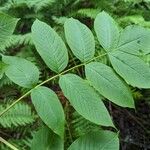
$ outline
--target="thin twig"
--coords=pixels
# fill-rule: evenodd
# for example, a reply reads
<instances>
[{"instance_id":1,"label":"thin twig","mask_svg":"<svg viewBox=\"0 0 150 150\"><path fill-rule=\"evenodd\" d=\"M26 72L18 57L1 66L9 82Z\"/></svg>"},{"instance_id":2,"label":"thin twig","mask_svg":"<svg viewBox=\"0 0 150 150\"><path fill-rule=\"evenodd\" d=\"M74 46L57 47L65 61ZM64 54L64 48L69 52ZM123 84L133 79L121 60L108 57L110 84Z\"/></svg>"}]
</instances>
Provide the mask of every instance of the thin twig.
<instances>
[{"instance_id":1,"label":"thin twig","mask_svg":"<svg viewBox=\"0 0 150 150\"><path fill-rule=\"evenodd\" d=\"M62 75L72 70L80 67L85 65L89 63L97 58L102 57L108 54L106 53L104 54L103 54L93 58L87 62L85 63L80 64L66 70L54 76L49 78L36 86L32 89L28 91L28 92L23 95L18 99L10 105L0 113L0 117L3 115L10 109L20 101L31 93L33 89L35 89L42 85L43 85L48 82L60 76L61 75Z\"/></svg>"},{"instance_id":2,"label":"thin twig","mask_svg":"<svg viewBox=\"0 0 150 150\"><path fill-rule=\"evenodd\" d=\"M6 140L1 137L0 138L0 142L4 143L6 145L12 149L13 150L20 150L14 146L10 143L6 141Z\"/></svg>"}]
</instances>

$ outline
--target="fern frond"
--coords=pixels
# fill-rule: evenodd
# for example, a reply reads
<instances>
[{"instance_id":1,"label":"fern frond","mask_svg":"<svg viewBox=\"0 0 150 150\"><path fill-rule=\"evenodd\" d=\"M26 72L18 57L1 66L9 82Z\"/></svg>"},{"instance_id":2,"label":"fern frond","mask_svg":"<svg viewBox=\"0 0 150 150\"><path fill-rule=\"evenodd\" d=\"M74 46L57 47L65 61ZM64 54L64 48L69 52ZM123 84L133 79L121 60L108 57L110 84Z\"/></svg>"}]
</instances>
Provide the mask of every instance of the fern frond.
<instances>
[{"instance_id":1,"label":"fern frond","mask_svg":"<svg viewBox=\"0 0 150 150\"><path fill-rule=\"evenodd\" d=\"M10 36L10 38L2 45L0 45L0 51L2 52L6 51L6 49L14 47L21 45L32 45L33 44L31 38L31 33L28 33L24 35L14 35Z\"/></svg>"},{"instance_id":2,"label":"fern frond","mask_svg":"<svg viewBox=\"0 0 150 150\"><path fill-rule=\"evenodd\" d=\"M40 10L50 6L55 2L57 1L55 0L41 0L43 1L39 0L27 0L26 4L27 4L29 8L34 8L35 11L40 11Z\"/></svg>"},{"instance_id":3,"label":"fern frond","mask_svg":"<svg viewBox=\"0 0 150 150\"><path fill-rule=\"evenodd\" d=\"M31 111L31 108L29 107L30 106L24 103L19 103L17 104L5 114L4 115L0 117L0 125L5 128L8 128L13 126L17 127L19 126L23 126L27 124L30 124L34 122L34 116ZM4 106L0 105L0 111L2 112L5 108Z\"/></svg>"},{"instance_id":4,"label":"fern frond","mask_svg":"<svg viewBox=\"0 0 150 150\"><path fill-rule=\"evenodd\" d=\"M12 144L19 149L24 150L30 149L31 145L32 139L31 137L24 137L26 138L16 139L12 138L7 141ZM0 147L1 150L10 150L10 148L4 144L1 144Z\"/></svg>"},{"instance_id":5,"label":"fern frond","mask_svg":"<svg viewBox=\"0 0 150 150\"><path fill-rule=\"evenodd\" d=\"M26 6L30 8L32 8L36 11L39 11L44 8L47 7L51 6L56 0L12 0L14 1L10 0L6 3L5 2L5 6L3 7L1 7L1 9L6 10L6 9L8 10L12 8L21 6L21 7L25 5Z\"/></svg>"},{"instance_id":6,"label":"fern frond","mask_svg":"<svg viewBox=\"0 0 150 150\"><path fill-rule=\"evenodd\" d=\"M138 90L135 88L134 87L131 91L134 99L137 100L141 99L143 96L140 90Z\"/></svg>"},{"instance_id":7,"label":"fern frond","mask_svg":"<svg viewBox=\"0 0 150 150\"><path fill-rule=\"evenodd\" d=\"M142 1L143 0L124 0L124 2L134 3L138 3Z\"/></svg>"},{"instance_id":8,"label":"fern frond","mask_svg":"<svg viewBox=\"0 0 150 150\"><path fill-rule=\"evenodd\" d=\"M0 80L0 88L1 88L6 85L12 85L13 84L11 80L9 80L9 78L4 74Z\"/></svg>"},{"instance_id":9,"label":"fern frond","mask_svg":"<svg viewBox=\"0 0 150 150\"><path fill-rule=\"evenodd\" d=\"M92 123L89 121L85 119L76 112L73 113L73 119L72 117L73 121L71 123L72 128L74 136L77 137L82 135L86 133L91 131L95 131L96 129L96 131L101 129L101 127L93 123Z\"/></svg>"},{"instance_id":10,"label":"fern frond","mask_svg":"<svg viewBox=\"0 0 150 150\"><path fill-rule=\"evenodd\" d=\"M29 147L31 147L31 143L33 139L29 137L25 137L22 141L24 145L25 145ZM31 133L33 137L33 134L35 134L35 131Z\"/></svg>"},{"instance_id":11,"label":"fern frond","mask_svg":"<svg viewBox=\"0 0 150 150\"><path fill-rule=\"evenodd\" d=\"M120 22L121 26L126 26L132 24L140 25L144 27L149 27L150 29L150 21L145 21L144 17L140 15L130 15L132 16L127 16L119 18L118 21Z\"/></svg>"},{"instance_id":12,"label":"fern frond","mask_svg":"<svg viewBox=\"0 0 150 150\"><path fill-rule=\"evenodd\" d=\"M59 25L63 25L68 18L66 17L59 17L53 16L52 18L55 22L55 23Z\"/></svg>"},{"instance_id":13,"label":"fern frond","mask_svg":"<svg viewBox=\"0 0 150 150\"><path fill-rule=\"evenodd\" d=\"M84 17L88 17L92 19L95 19L97 15L100 11L100 9L96 8L98 9L86 8L85 9L81 9L77 11L77 16Z\"/></svg>"}]
</instances>

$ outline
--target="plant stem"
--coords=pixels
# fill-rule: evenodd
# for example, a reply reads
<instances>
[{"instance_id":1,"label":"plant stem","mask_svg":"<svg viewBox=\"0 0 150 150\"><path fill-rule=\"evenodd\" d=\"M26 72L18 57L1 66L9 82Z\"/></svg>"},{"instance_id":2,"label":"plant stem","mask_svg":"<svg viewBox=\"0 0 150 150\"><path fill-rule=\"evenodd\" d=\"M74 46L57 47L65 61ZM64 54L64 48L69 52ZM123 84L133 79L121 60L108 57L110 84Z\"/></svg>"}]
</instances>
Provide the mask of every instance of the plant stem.
<instances>
[{"instance_id":1,"label":"plant stem","mask_svg":"<svg viewBox=\"0 0 150 150\"><path fill-rule=\"evenodd\" d=\"M1 137L0 136L0 141L9 147L13 150L20 150L14 146L10 143L6 141L6 140Z\"/></svg>"},{"instance_id":2,"label":"plant stem","mask_svg":"<svg viewBox=\"0 0 150 150\"><path fill-rule=\"evenodd\" d=\"M28 92L23 95L18 99L10 105L0 113L0 117L3 115L16 104L31 93L33 89L37 88L42 85L60 76L61 75L66 73L72 70L80 67L85 65L94 60L97 58L99 58L107 55L107 53L103 54L93 58L87 62L85 63L80 64L66 70L52 77L51 77L44 81L39 84L32 89L28 91Z\"/></svg>"}]
</instances>

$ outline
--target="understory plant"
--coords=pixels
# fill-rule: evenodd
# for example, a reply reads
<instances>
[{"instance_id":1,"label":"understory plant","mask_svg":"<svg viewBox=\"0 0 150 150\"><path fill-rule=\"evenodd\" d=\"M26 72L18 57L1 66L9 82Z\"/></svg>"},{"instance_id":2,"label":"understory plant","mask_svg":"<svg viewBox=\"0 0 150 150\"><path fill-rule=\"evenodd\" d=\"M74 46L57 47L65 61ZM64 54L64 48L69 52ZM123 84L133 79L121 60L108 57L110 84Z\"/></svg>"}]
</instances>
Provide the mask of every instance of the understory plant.
<instances>
[{"instance_id":1,"label":"understory plant","mask_svg":"<svg viewBox=\"0 0 150 150\"><path fill-rule=\"evenodd\" d=\"M0 117L0 121L3 126L7 125L3 120L12 112L15 119L15 107L29 95L37 114L43 123L39 128L37 132L33 134L33 138L31 142L31 150L43 150L48 149L63 150L64 146L67 124L65 107L53 89L51 89L44 85L54 81L60 88L67 101L76 112L86 120L96 126L94 130L84 133L67 147L68 150L119 150L119 129L116 128L110 115L104 103L104 99L113 103L121 107L135 108L134 101L131 90L131 87L136 87L142 89L146 89L150 88L150 69L145 61L144 57L150 53L150 30L137 25L131 25L122 29L109 14L102 10L96 17L94 21L94 31L92 31L85 25L78 20L73 18L66 19L64 26L65 39L62 39L61 37L54 29L44 22L37 19L34 22L31 28L31 39L39 55L42 58L44 65L54 72L54 75L43 81L39 80L40 76L40 68L30 61L20 57L5 55L1 53L0 70L0 79L5 76L18 86L25 88L27 92L5 108L1 108ZM2 13L0 15L0 44L7 41L12 34L19 20ZM80 63L75 62L73 67L70 67L70 61L72 61L68 54L69 52L77 58ZM102 48L104 52L99 54L95 53L95 44L97 41ZM1 137L1 141L12 149L17 150L18 148ZM24 111L28 111L29 117L32 113L27 107L20 104L19 108L26 107ZM33 118L31 117L23 122L32 122ZM81 69L83 74L77 73L79 72L74 73L74 70L80 70ZM107 63L103 63L102 58L106 58ZM9 124L9 126L18 122L12 120L12 124ZM113 130L105 130L110 128Z\"/></svg>"}]
</instances>

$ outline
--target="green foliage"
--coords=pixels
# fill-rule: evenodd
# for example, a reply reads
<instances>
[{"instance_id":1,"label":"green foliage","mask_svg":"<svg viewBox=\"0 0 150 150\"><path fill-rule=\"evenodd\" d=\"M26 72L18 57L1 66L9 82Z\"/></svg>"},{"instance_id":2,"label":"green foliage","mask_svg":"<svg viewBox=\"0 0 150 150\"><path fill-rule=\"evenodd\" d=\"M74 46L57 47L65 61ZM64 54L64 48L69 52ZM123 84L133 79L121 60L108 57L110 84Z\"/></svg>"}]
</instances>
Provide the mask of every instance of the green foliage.
<instances>
[{"instance_id":1,"label":"green foliage","mask_svg":"<svg viewBox=\"0 0 150 150\"><path fill-rule=\"evenodd\" d=\"M47 126L53 130L51 131L53 131L61 137L63 138L64 134L64 127L65 119L63 109L55 93L51 90L43 86L42 88L42 86L33 90L31 94L32 101L38 114Z\"/></svg>"},{"instance_id":2,"label":"green foliage","mask_svg":"<svg viewBox=\"0 0 150 150\"><path fill-rule=\"evenodd\" d=\"M101 127L100 126L93 123L87 120L76 112L75 111L72 115L71 121L71 125L69 126L71 126L71 130L74 137L77 138L84 135L84 134L88 133L92 131L97 131L101 130Z\"/></svg>"},{"instance_id":3,"label":"green foliage","mask_svg":"<svg viewBox=\"0 0 150 150\"><path fill-rule=\"evenodd\" d=\"M2 56L2 61L8 66L6 67L5 68L5 73L7 77L15 83L23 87L27 88L31 88L35 85L36 85L39 79L39 72L37 67L29 61L26 60L22 58L9 56Z\"/></svg>"},{"instance_id":4,"label":"green foliage","mask_svg":"<svg viewBox=\"0 0 150 150\"><path fill-rule=\"evenodd\" d=\"M28 34L20 35L21 34L17 35L13 35L9 36L9 37L5 43L5 44L0 45L0 51L3 52L7 51L7 49L14 47L16 47L22 45L33 45L31 38L31 33L26 33Z\"/></svg>"},{"instance_id":5,"label":"green foliage","mask_svg":"<svg viewBox=\"0 0 150 150\"><path fill-rule=\"evenodd\" d=\"M77 15L85 17L88 17L92 19L95 19L100 10L99 9L95 9L86 8L78 10Z\"/></svg>"},{"instance_id":6,"label":"green foliage","mask_svg":"<svg viewBox=\"0 0 150 150\"><path fill-rule=\"evenodd\" d=\"M119 150L119 140L116 133L115 133L108 131L98 131L100 132L96 131L98 132L90 132L79 138L67 149L70 150L76 150L78 149L83 150L87 149L85 150L98 150L96 149L103 150L109 150L107 149L117 150L117 149Z\"/></svg>"},{"instance_id":7,"label":"green foliage","mask_svg":"<svg viewBox=\"0 0 150 150\"><path fill-rule=\"evenodd\" d=\"M126 29L121 32L120 36L119 37L119 32L117 26L114 22L114 20L104 12L103 12L99 14L98 14L95 20L95 29L100 43L103 47L105 50L109 52L108 54L113 67L118 74L125 79L125 81L133 86L139 87L142 88L149 88L150 86L149 80L150 78L150 70L148 66L138 57L134 55L132 54L134 54L138 55L141 50L144 54L148 53L149 49L148 46L149 48L148 40L150 36L150 34L146 29L138 27L132 27L128 26ZM105 26L105 30L103 30L102 26ZM105 22L106 19L106 24Z\"/></svg>"},{"instance_id":8,"label":"green foliage","mask_svg":"<svg viewBox=\"0 0 150 150\"><path fill-rule=\"evenodd\" d=\"M0 45L3 45L5 42L14 31L14 30L19 19L17 19L2 13L0 13Z\"/></svg>"},{"instance_id":9,"label":"green foliage","mask_svg":"<svg viewBox=\"0 0 150 150\"><path fill-rule=\"evenodd\" d=\"M96 18L94 24L94 28L96 32L98 39L100 43L105 50L109 52L110 51L111 51L115 48L116 48L118 42L119 34L119 30L117 26L115 21L106 13L104 11L100 13L99 13Z\"/></svg>"},{"instance_id":10,"label":"green foliage","mask_svg":"<svg viewBox=\"0 0 150 150\"><path fill-rule=\"evenodd\" d=\"M121 32L118 45L116 49L120 51L137 55L140 55L141 53L148 54L150 51L150 47L148 43L149 43L150 37L150 30L146 29L142 27L138 26L134 25L136 26L131 25L133 26L128 26Z\"/></svg>"},{"instance_id":11,"label":"green foliage","mask_svg":"<svg viewBox=\"0 0 150 150\"><path fill-rule=\"evenodd\" d=\"M43 1L39 0L27 0L25 1L23 0L23 3L24 1L29 8L34 8L34 9L37 13L37 11L41 11L40 10L52 5L56 0L41 0ZM20 3L20 0L18 0L16 1Z\"/></svg>"},{"instance_id":12,"label":"green foliage","mask_svg":"<svg viewBox=\"0 0 150 150\"><path fill-rule=\"evenodd\" d=\"M19 103L17 104L13 107L13 108L8 111L8 113L0 117L0 125L5 128L11 128L12 126L16 127L20 126L24 126L28 124L30 124L34 122L34 116L32 114L31 109L27 104L23 103ZM5 107L2 105L0 105L0 111L2 111L7 107Z\"/></svg>"},{"instance_id":13,"label":"green foliage","mask_svg":"<svg viewBox=\"0 0 150 150\"><path fill-rule=\"evenodd\" d=\"M6 64L2 62L0 62L0 80L2 78L5 71L4 72L6 65Z\"/></svg>"},{"instance_id":14,"label":"green foliage","mask_svg":"<svg viewBox=\"0 0 150 150\"><path fill-rule=\"evenodd\" d=\"M37 12L47 7L52 5L56 0L41 0L43 1L39 0L15 0L11 1L13 0L8 0L5 4L5 6L1 8L3 10L16 8L24 6L25 7L27 7L31 9L34 9L35 12Z\"/></svg>"},{"instance_id":15,"label":"green foliage","mask_svg":"<svg viewBox=\"0 0 150 150\"><path fill-rule=\"evenodd\" d=\"M24 136L23 138L14 139L13 137L13 139L9 139L8 142L15 146L15 147L19 149L26 150L30 149L32 141L32 137L28 136ZM0 147L1 150L10 150L10 147L7 147L3 144L1 144ZM20 132L19 134L20 131L16 131L18 134L19 136ZM31 131L30 130L31 134L33 134L33 135L35 134ZM25 126L23 127L27 129L27 126ZM29 127L28 130L29 132Z\"/></svg>"},{"instance_id":16,"label":"green foliage","mask_svg":"<svg viewBox=\"0 0 150 150\"><path fill-rule=\"evenodd\" d=\"M45 150L63 150L63 142L61 138L57 135L52 132L48 127L45 126L41 128L34 134L33 139L31 145L31 150L38 150L36 149Z\"/></svg>"},{"instance_id":17,"label":"green foliage","mask_svg":"<svg viewBox=\"0 0 150 150\"><path fill-rule=\"evenodd\" d=\"M94 37L91 31L83 24L79 22L79 21L72 18L69 18L65 23L64 27L65 31L65 35L68 43L71 49L74 54L80 61L85 62L93 58L94 56L95 50L95 46ZM75 31L77 32L74 32Z\"/></svg>"},{"instance_id":18,"label":"green foliage","mask_svg":"<svg viewBox=\"0 0 150 150\"><path fill-rule=\"evenodd\" d=\"M146 63L140 58L136 56L123 52L119 51L116 51L116 52L109 54L109 57L114 69L115 69L118 74L125 79L127 83L131 84L133 86L141 88L150 88L150 69Z\"/></svg>"},{"instance_id":19,"label":"green foliage","mask_svg":"<svg viewBox=\"0 0 150 150\"><path fill-rule=\"evenodd\" d=\"M110 126L114 126L112 122L108 112L100 98L94 90L84 80L77 76L72 74L68 74L61 77L60 78L59 84L65 96L67 97L71 104L75 109L78 113L88 120L89 120L94 123L99 125Z\"/></svg>"},{"instance_id":20,"label":"green foliage","mask_svg":"<svg viewBox=\"0 0 150 150\"><path fill-rule=\"evenodd\" d=\"M0 88L4 87L5 86L10 86L14 83L10 80L9 79L4 73L3 71L3 74L1 74L2 79L1 77L0 82Z\"/></svg>"},{"instance_id":21,"label":"green foliage","mask_svg":"<svg viewBox=\"0 0 150 150\"><path fill-rule=\"evenodd\" d=\"M96 89L104 96L113 102L121 106L125 107L129 107L133 108L134 106L134 102L132 97L131 92L127 86L116 74L113 70L113 69L103 64L96 62L92 62L94 63L87 64L85 69L87 78L95 88Z\"/></svg>"},{"instance_id":22,"label":"green foliage","mask_svg":"<svg viewBox=\"0 0 150 150\"><path fill-rule=\"evenodd\" d=\"M145 1L124 1L94 0L90 1L86 0L24 0L6 0L1 3L0 10L17 18L21 18L17 25L18 20L3 13L0 14L0 39L0 50L3 54L0 63L0 92L3 103L1 114L1 118L3 119L10 115L11 119L7 119L8 123L1 125L5 128L4 131L10 135L8 136L2 133L2 136L15 146L21 149L54 149L67 149L70 144L73 143L69 149L90 149L89 143L92 150L98 147L105 149L119 150L119 141L116 133L106 131L102 130L101 125L114 127L109 113L101 98L109 100L123 107L134 108L134 103L133 98L139 97L140 93L138 88L150 88L150 80L149 57L150 49L149 45L150 35L149 29L143 27L149 27L149 2ZM25 98L25 96L31 106L30 97L26 97L31 94L32 102L39 117L34 123L34 113L32 115L29 105L27 106L30 111L23 113L25 106L21 106L15 110L14 109L19 105L26 105L18 102ZM20 96L22 97L14 101L12 105L8 106L8 97L12 94L15 98ZM16 121L20 113L24 114L33 119L25 122L25 116L21 117L23 121L20 120ZM30 144L31 136L30 132L39 129L33 137L32 145ZM57 84L59 79L55 79L60 77L59 84L63 92L61 95ZM63 108L64 108L67 122L66 129L64 129L65 119ZM93 20L94 22L94 28L97 36L93 35ZM16 131L13 127L24 126ZM71 117L77 112L80 114L75 117ZM48 127L42 127L44 122ZM51 90L57 91L58 96ZM135 18L132 16L140 16L141 18ZM66 109L70 109L68 115ZM70 132L64 135L64 131ZM48 88L42 86L44 83ZM64 98L63 94L65 95L68 101ZM66 74L71 71L73 74ZM70 18L71 17L76 17L76 19ZM27 136L27 140L23 139ZM100 13L100 10L105 10ZM15 29L15 34L12 33ZM117 20L119 24L114 21ZM63 25L65 31L63 32ZM94 40L96 38L96 45ZM81 60L82 64L79 64ZM39 81L40 83L36 86ZM38 66L38 68L34 64Z\"/></svg>"},{"instance_id":23,"label":"green foliage","mask_svg":"<svg viewBox=\"0 0 150 150\"><path fill-rule=\"evenodd\" d=\"M66 47L62 40L54 30L49 26L43 22L36 20L33 25L32 28L33 41L35 45L38 52L43 59L44 61L50 69L58 73L59 72L61 72L67 66L68 60L67 48Z\"/></svg>"},{"instance_id":24,"label":"green foliage","mask_svg":"<svg viewBox=\"0 0 150 150\"><path fill-rule=\"evenodd\" d=\"M138 15L132 15L128 16L125 16L118 19L118 20L122 26L126 26L130 24L133 25L134 24L135 25L139 25L144 27L148 27L149 29L150 25L150 21L144 20L146 19L142 16Z\"/></svg>"}]
</instances>

